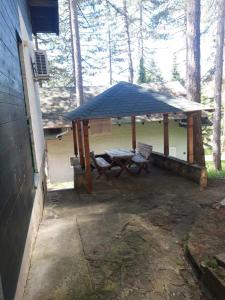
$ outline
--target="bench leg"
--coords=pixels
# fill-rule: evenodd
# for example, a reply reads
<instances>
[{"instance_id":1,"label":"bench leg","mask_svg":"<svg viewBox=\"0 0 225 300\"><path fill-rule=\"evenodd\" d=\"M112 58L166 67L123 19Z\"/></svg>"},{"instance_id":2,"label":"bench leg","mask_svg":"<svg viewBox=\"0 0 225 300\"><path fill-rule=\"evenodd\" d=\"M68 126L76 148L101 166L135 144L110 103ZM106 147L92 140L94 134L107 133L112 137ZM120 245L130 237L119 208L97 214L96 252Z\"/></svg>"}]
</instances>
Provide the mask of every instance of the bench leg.
<instances>
[{"instance_id":1,"label":"bench leg","mask_svg":"<svg viewBox=\"0 0 225 300\"><path fill-rule=\"evenodd\" d=\"M150 174L149 167L148 163L145 163L144 170L147 171L145 172L149 174L149 172Z\"/></svg>"},{"instance_id":2,"label":"bench leg","mask_svg":"<svg viewBox=\"0 0 225 300\"><path fill-rule=\"evenodd\" d=\"M106 172L108 172L106 171L112 169L110 168L108 169L97 169L98 173L98 176L95 178L98 179L103 175L105 175L105 176L108 181L109 178Z\"/></svg>"},{"instance_id":3,"label":"bench leg","mask_svg":"<svg viewBox=\"0 0 225 300\"><path fill-rule=\"evenodd\" d=\"M147 174L150 173L149 169L148 168L148 164L146 163L142 163L140 164L136 164L139 168L137 174L139 175L140 174L143 169Z\"/></svg>"}]
</instances>

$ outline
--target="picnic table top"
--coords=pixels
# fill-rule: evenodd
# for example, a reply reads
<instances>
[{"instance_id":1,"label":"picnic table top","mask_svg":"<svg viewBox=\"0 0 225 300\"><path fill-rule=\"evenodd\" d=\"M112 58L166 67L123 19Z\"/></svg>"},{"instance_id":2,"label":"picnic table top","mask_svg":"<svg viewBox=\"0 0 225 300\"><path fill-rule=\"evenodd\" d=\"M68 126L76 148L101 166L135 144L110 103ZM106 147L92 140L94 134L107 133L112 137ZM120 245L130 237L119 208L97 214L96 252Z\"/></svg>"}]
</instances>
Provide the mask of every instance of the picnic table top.
<instances>
[{"instance_id":1,"label":"picnic table top","mask_svg":"<svg viewBox=\"0 0 225 300\"><path fill-rule=\"evenodd\" d=\"M113 149L105 150L106 155L107 154L112 158L116 158L133 157L134 155L134 153L128 149L122 148L117 148Z\"/></svg>"}]
</instances>

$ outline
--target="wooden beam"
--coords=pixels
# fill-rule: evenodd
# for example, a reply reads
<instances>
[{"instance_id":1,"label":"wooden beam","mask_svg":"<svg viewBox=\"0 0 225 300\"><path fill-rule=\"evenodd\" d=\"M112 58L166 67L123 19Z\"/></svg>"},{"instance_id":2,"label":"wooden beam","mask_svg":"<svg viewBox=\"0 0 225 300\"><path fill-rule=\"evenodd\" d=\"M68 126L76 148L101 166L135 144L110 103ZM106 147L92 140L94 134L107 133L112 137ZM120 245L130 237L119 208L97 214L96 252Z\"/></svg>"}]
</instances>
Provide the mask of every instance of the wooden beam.
<instances>
[{"instance_id":1,"label":"wooden beam","mask_svg":"<svg viewBox=\"0 0 225 300\"><path fill-rule=\"evenodd\" d=\"M88 192L92 193L93 187L91 172L91 163L90 152L89 141L88 126L88 122L89 121L85 120L83 122L83 127L84 143L85 161L85 169L86 181Z\"/></svg>"},{"instance_id":2,"label":"wooden beam","mask_svg":"<svg viewBox=\"0 0 225 300\"><path fill-rule=\"evenodd\" d=\"M82 131L82 125L81 121L77 121L77 130L78 146L79 152L80 164L83 169L85 165L84 158L83 142Z\"/></svg>"},{"instance_id":3,"label":"wooden beam","mask_svg":"<svg viewBox=\"0 0 225 300\"><path fill-rule=\"evenodd\" d=\"M164 114L163 116L163 120L164 136L164 154L165 156L169 156L169 125L168 114Z\"/></svg>"},{"instance_id":4,"label":"wooden beam","mask_svg":"<svg viewBox=\"0 0 225 300\"><path fill-rule=\"evenodd\" d=\"M78 154L78 150L77 137L77 126L75 121L72 122L73 134L74 150L74 154L77 158Z\"/></svg>"},{"instance_id":5,"label":"wooden beam","mask_svg":"<svg viewBox=\"0 0 225 300\"><path fill-rule=\"evenodd\" d=\"M188 155L187 159L189 164L193 164L194 162L194 125L193 114L189 113L191 114L188 114L187 123L187 151Z\"/></svg>"},{"instance_id":6,"label":"wooden beam","mask_svg":"<svg viewBox=\"0 0 225 300\"><path fill-rule=\"evenodd\" d=\"M132 148L134 152L136 149L136 117L134 116L131 117L132 134Z\"/></svg>"}]
</instances>

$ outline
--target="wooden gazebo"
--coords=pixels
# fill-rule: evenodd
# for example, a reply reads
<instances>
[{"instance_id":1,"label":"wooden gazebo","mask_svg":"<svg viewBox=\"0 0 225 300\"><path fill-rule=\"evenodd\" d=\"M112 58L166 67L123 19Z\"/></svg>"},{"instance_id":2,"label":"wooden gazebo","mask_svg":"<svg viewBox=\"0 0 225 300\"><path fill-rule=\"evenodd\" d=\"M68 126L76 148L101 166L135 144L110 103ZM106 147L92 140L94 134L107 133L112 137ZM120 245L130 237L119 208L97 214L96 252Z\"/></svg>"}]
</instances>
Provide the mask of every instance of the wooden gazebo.
<instances>
[{"instance_id":1,"label":"wooden gazebo","mask_svg":"<svg viewBox=\"0 0 225 300\"><path fill-rule=\"evenodd\" d=\"M194 151L194 140L193 125L194 115L203 111L209 111L212 110L199 103L190 101L184 98L178 97L176 98L170 95L146 89L140 86L125 82L121 82L113 86L76 109L67 114L66 118L70 119L72 123L74 142L74 150L75 156L79 156L81 166L85 171L86 182L88 191L91 192L93 188L91 172L91 165L89 139L89 120L127 117L131 117L131 123L132 147L134 151L136 148L136 116L149 116L159 114L163 116L164 136L164 157L169 157L169 130L168 121L170 115L182 114L186 114L187 118L187 165L191 165L195 162Z\"/></svg>"}]
</instances>

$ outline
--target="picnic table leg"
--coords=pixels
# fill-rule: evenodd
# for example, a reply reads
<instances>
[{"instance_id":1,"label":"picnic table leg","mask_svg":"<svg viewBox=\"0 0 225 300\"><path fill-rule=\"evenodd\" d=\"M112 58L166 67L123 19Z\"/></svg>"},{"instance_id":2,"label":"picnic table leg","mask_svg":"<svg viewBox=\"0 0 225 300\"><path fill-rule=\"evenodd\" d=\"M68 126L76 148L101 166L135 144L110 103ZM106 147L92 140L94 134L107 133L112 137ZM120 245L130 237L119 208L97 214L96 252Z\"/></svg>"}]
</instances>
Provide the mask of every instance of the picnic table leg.
<instances>
[{"instance_id":1,"label":"picnic table leg","mask_svg":"<svg viewBox=\"0 0 225 300\"><path fill-rule=\"evenodd\" d=\"M125 171L129 174L131 175L132 174L129 169L128 166L129 168L130 161L127 161L123 163L124 162L118 161L117 162L117 163L120 167L121 168L117 175L115 176L118 177L123 173L121 172Z\"/></svg>"}]
</instances>

